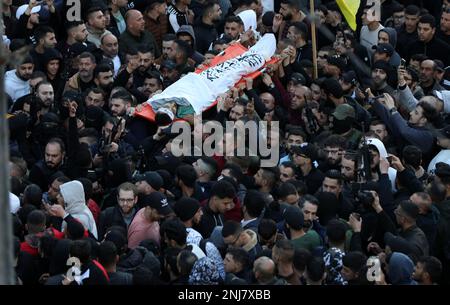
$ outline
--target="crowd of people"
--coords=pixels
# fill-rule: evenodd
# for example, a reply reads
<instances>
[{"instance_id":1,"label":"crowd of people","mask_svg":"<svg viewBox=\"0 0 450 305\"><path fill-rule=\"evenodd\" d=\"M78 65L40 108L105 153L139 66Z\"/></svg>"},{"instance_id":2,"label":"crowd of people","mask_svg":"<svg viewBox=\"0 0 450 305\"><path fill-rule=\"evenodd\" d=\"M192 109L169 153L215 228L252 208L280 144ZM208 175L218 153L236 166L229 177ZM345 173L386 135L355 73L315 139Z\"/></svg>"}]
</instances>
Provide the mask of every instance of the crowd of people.
<instances>
[{"instance_id":1,"label":"crowd of people","mask_svg":"<svg viewBox=\"0 0 450 305\"><path fill-rule=\"evenodd\" d=\"M353 31L335 1L316 0L313 15L306 0L99 0L78 2L57 0L3 0L3 44L10 53L4 85L8 101L10 201L17 285L242 285L430 285L450 283L450 75L450 1L381 0L381 11L373 13L372 1L362 1ZM259 131L280 153L279 163L273 167L261 167L262 155L246 149L243 153L177 156L171 151L177 135L163 125L134 114L153 97L197 69L206 67L229 46L237 43L248 49L267 33L274 33L277 46L275 57L256 79L248 78L222 95L217 104L200 115L203 122L277 122L279 126ZM236 153L238 143L250 143L254 134L244 133L235 141L233 132L225 131L215 145ZM170 106L178 118L199 114L174 102ZM193 129L191 137L207 141L211 131Z\"/></svg>"}]
</instances>

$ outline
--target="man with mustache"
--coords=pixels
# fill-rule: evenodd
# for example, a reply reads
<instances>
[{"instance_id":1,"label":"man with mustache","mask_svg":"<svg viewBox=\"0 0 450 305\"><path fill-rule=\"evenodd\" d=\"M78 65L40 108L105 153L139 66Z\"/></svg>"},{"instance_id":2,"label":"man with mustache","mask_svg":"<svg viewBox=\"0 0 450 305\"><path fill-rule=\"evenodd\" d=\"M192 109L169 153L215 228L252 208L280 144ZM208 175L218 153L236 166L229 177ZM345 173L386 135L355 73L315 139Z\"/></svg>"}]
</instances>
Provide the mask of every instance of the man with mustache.
<instances>
[{"instance_id":1,"label":"man with mustache","mask_svg":"<svg viewBox=\"0 0 450 305\"><path fill-rule=\"evenodd\" d=\"M293 0L282 0L280 4L280 8L279 13L275 15L273 23L273 32L278 34L279 41L280 40L287 37L289 26L294 22L301 22L306 18L305 14L301 11L300 6L300 2Z\"/></svg>"},{"instance_id":2,"label":"man with mustache","mask_svg":"<svg viewBox=\"0 0 450 305\"><path fill-rule=\"evenodd\" d=\"M62 171L63 170L65 154L65 146L62 140L58 138L51 138L47 143L45 150L44 159L42 159L35 164L30 171L29 178L30 182L34 183L40 186L41 190L46 190L53 181L51 179L54 174L58 171Z\"/></svg>"},{"instance_id":3,"label":"man with mustache","mask_svg":"<svg viewBox=\"0 0 450 305\"><path fill-rule=\"evenodd\" d=\"M35 94L39 101L41 106L41 114L44 114L48 112L53 108L54 104L54 91L53 87L51 83L47 81L40 81L36 86L36 92Z\"/></svg>"},{"instance_id":4,"label":"man with mustache","mask_svg":"<svg viewBox=\"0 0 450 305\"><path fill-rule=\"evenodd\" d=\"M14 103L17 99L30 93L30 86L29 81L33 72L34 66L33 60L31 56L27 56L21 64L17 65L16 69L5 72L5 91L11 98Z\"/></svg>"},{"instance_id":5,"label":"man with mustache","mask_svg":"<svg viewBox=\"0 0 450 305\"><path fill-rule=\"evenodd\" d=\"M79 57L78 69L79 71L70 78L67 82L65 87L64 92L70 90L76 91L81 93L82 92L89 88L96 87L94 80L94 71L96 64L95 57L89 52L83 52Z\"/></svg>"}]
</instances>

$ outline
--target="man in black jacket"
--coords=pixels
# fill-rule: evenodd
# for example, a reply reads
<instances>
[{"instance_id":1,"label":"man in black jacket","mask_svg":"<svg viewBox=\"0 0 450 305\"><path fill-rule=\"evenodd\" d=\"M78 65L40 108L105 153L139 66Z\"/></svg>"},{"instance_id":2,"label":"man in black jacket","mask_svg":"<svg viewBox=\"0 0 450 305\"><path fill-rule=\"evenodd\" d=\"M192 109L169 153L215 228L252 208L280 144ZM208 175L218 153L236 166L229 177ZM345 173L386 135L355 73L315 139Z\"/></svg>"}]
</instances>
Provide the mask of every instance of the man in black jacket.
<instances>
[{"instance_id":1,"label":"man in black jacket","mask_svg":"<svg viewBox=\"0 0 450 305\"><path fill-rule=\"evenodd\" d=\"M206 4L204 8L203 15L200 21L194 26L195 36L197 40L197 50L203 55L209 48L213 41L217 39L218 35L215 25L221 18L222 12L219 4L215 1L211 1Z\"/></svg>"},{"instance_id":2,"label":"man in black jacket","mask_svg":"<svg viewBox=\"0 0 450 305\"><path fill-rule=\"evenodd\" d=\"M128 230L128 227L131 223L137 211L135 207L138 199L137 194L137 187L129 182L125 182L120 185L117 189L118 192L117 201L118 204L114 206L106 208L100 215L99 221L98 230L99 239L101 240L108 229L113 226L118 226L122 227L126 230Z\"/></svg>"},{"instance_id":3,"label":"man in black jacket","mask_svg":"<svg viewBox=\"0 0 450 305\"><path fill-rule=\"evenodd\" d=\"M442 60L446 66L450 64L448 57L450 50L450 46L435 36L436 26L436 22L434 17L430 14L426 14L421 17L419 21L418 28L418 41L415 41L408 46L408 53L407 58L409 59L412 55L417 54L424 54L430 58Z\"/></svg>"},{"instance_id":4,"label":"man in black jacket","mask_svg":"<svg viewBox=\"0 0 450 305\"><path fill-rule=\"evenodd\" d=\"M194 227L204 238L209 238L213 230L217 226L223 226L224 222L224 218L223 214L228 211L232 209L234 205L233 200L236 195L236 191L232 184L226 181L222 180L216 183L211 189L210 193L210 197L206 204L202 209L203 211L203 215L199 224Z\"/></svg>"}]
</instances>

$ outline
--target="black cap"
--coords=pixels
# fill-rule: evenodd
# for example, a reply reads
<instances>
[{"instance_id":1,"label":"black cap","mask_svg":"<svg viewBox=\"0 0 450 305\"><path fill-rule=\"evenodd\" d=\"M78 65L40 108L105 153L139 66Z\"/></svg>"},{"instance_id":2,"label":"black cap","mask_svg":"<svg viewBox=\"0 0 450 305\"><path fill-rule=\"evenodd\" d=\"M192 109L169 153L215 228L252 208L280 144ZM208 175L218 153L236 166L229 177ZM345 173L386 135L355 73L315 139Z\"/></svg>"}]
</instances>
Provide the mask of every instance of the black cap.
<instances>
[{"instance_id":1,"label":"black cap","mask_svg":"<svg viewBox=\"0 0 450 305\"><path fill-rule=\"evenodd\" d=\"M289 226L291 228L295 230L300 230L303 228L304 222L304 216L300 208L294 206L290 206L285 209L283 216L286 222Z\"/></svg>"},{"instance_id":2,"label":"black cap","mask_svg":"<svg viewBox=\"0 0 450 305\"><path fill-rule=\"evenodd\" d=\"M154 192L150 194L143 197L143 206L146 207L148 206L152 208L157 210L160 215L166 216L173 212L169 204L166 196L159 192Z\"/></svg>"},{"instance_id":3,"label":"black cap","mask_svg":"<svg viewBox=\"0 0 450 305\"><path fill-rule=\"evenodd\" d=\"M317 159L317 150L315 146L313 144L309 143L304 143L300 145L295 145L291 147L292 152L295 154L304 156L314 161Z\"/></svg>"},{"instance_id":4,"label":"black cap","mask_svg":"<svg viewBox=\"0 0 450 305\"><path fill-rule=\"evenodd\" d=\"M391 44L387 43L380 43L380 44L372 46L372 49L379 53L386 53L390 56L392 56L394 52L394 49Z\"/></svg>"},{"instance_id":5,"label":"black cap","mask_svg":"<svg viewBox=\"0 0 450 305\"><path fill-rule=\"evenodd\" d=\"M306 84L306 82L305 78L301 73L295 72L293 74L292 72L290 79L294 84L295 85L299 84L304 85Z\"/></svg>"},{"instance_id":6,"label":"black cap","mask_svg":"<svg viewBox=\"0 0 450 305\"><path fill-rule=\"evenodd\" d=\"M177 201L173 208L175 214L179 217L181 221L187 221L193 218L200 208L200 204L197 200L193 198L183 197Z\"/></svg>"},{"instance_id":7,"label":"black cap","mask_svg":"<svg viewBox=\"0 0 450 305\"><path fill-rule=\"evenodd\" d=\"M164 182L160 175L157 172L153 171L149 171L135 177L135 181L146 181L153 189L158 190L161 188Z\"/></svg>"},{"instance_id":8,"label":"black cap","mask_svg":"<svg viewBox=\"0 0 450 305\"><path fill-rule=\"evenodd\" d=\"M348 84L355 85L356 85L357 81L357 76L355 72L356 71L351 70L350 71L343 73L342 78L343 81Z\"/></svg>"}]
</instances>

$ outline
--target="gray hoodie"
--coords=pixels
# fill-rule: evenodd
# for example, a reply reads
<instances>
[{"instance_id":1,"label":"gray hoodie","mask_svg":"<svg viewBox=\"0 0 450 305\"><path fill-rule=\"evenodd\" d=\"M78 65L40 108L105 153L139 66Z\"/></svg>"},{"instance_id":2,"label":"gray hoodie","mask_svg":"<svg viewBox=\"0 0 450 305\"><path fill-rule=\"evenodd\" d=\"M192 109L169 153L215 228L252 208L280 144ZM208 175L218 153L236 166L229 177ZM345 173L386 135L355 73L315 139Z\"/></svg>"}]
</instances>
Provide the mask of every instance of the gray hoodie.
<instances>
[{"instance_id":1,"label":"gray hoodie","mask_svg":"<svg viewBox=\"0 0 450 305\"><path fill-rule=\"evenodd\" d=\"M393 47L394 49L396 48L397 38L397 33L395 29L390 27L384 27L386 28L380 30L380 32L386 32L389 36L389 42ZM396 68L398 68L401 62L401 58L399 54L394 50L394 51L394 52L389 61L389 64L395 67Z\"/></svg>"},{"instance_id":2,"label":"gray hoodie","mask_svg":"<svg viewBox=\"0 0 450 305\"><path fill-rule=\"evenodd\" d=\"M85 228L89 230L94 237L97 238L97 230L94 218L91 212L87 206L85 202L85 195L83 186L81 182L75 180L62 184L60 187L60 193L64 199L65 205L65 211L70 214L75 218L82 223ZM66 222L63 222L63 229L67 226Z\"/></svg>"},{"instance_id":3,"label":"gray hoodie","mask_svg":"<svg viewBox=\"0 0 450 305\"><path fill-rule=\"evenodd\" d=\"M197 65L203 62L204 58L204 56L196 50L196 40L195 33L192 26L190 25L182 25L177 32L177 35L181 33L185 33L190 35L192 37L193 41L193 47L194 51L191 57L195 62L196 64Z\"/></svg>"}]
</instances>

